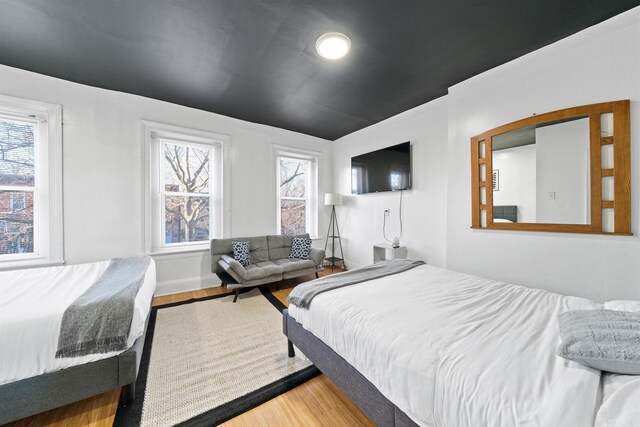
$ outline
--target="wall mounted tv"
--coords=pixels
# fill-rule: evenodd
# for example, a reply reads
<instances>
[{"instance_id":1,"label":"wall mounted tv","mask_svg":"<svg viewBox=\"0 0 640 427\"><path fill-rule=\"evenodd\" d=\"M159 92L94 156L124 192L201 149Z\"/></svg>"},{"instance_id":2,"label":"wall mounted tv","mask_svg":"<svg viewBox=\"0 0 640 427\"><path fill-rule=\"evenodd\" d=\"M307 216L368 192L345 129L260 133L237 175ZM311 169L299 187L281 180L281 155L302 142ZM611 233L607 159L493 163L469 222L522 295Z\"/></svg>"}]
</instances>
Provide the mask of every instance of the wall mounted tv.
<instances>
[{"instance_id":1,"label":"wall mounted tv","mask_svg":"<svg viewBox=\"0 0 640 427\"><path fill-rule=\"evenodd\" d=\"M352 157L351 162L352 184L352 194L360 194L389 191L406 190L411 188L411 147L410 142L405 142L400 144L388 147L375 151Z\"/></svg>"}]
</instances>

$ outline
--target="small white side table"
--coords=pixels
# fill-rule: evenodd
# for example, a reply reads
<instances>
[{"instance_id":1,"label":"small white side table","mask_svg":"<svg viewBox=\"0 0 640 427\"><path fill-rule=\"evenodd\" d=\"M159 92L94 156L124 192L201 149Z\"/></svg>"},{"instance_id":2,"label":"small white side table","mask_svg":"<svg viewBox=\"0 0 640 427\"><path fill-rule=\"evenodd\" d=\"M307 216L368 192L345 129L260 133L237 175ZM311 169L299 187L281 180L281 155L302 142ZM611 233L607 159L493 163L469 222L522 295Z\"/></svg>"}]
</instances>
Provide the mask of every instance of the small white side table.
<instances>
[{"instance_id":1,"label":"small white side table","mask_svg":"<svg viewBox=\"0 0 640 427\"><path fill-rule=\"evenodd\" d=\"M395 259L403 259L407 258L407 250L406 246L400 246L396 248L392 247L392 245L388 243L381 243L373 245L373 259L374 263L377 263L383 261Z\"/></svg>"}]
</instances>

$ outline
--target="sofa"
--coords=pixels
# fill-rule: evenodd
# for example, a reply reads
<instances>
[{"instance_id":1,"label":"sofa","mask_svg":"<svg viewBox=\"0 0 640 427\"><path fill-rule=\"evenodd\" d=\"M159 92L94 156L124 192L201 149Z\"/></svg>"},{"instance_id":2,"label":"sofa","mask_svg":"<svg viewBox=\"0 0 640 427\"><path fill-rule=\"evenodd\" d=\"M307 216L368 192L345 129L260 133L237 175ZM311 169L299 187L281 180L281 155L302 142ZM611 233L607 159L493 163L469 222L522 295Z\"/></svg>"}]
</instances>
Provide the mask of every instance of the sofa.
<instances>
[{"instance_id":1,"label":"sofa","mask_svg":"<svg viewBox=\"0 0 640 427\"><path fill-rule=\"evenodd\" d=\"M268 235L255 237L216 239L211 240L211 264L212 272L217 274L228 288L236 290L234 301L235 303L241 288L252 287L296 277L314 274L318 278L318 272L324 269L323 265L325 254L324 250L310 248L309 259L289 258L291 250L293 236L279 235ZM251 264L244 266L233 258L232 242L243 242L247 240L250 244L250 252ZM302 234L295 237L304 237L309 238L309 234Z\"/></svg>"}]
</instances>

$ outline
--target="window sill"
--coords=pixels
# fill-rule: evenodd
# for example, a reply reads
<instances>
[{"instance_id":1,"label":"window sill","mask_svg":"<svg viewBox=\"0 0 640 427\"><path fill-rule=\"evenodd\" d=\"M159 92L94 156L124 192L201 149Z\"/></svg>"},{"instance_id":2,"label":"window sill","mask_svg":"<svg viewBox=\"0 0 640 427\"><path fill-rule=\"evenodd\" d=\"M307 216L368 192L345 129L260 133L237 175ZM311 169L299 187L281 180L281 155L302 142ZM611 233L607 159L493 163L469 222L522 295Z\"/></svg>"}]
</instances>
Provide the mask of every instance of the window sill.
<instances>
[{"instance_id":1,"label":"window sill","mask_svg":"<svg viewBox=\"0 0 640 427\"><path fill-rule=\"evenodd\" d=\"M61 266L65 264L65 260L55 260L44 258L28 258L28 259L5 261L0 262L0 271L8 271L21 269L34 268Z\"/></svg>"},{"instance_id":2,"label":"window sill","mask_svg":"<svg viewBox=\"0 0 640 427\"><path fill-rule=\"evenodd\" d=\"M210 243L208 242L202 245L198 245L182 247L160 248L152 248L152 250L148 252L148 255L157 258L161 258L165 256L169 257L182 254L185 255L190 255L201 252L209 252L210 248Z\"/></svg>"}]
</instances>

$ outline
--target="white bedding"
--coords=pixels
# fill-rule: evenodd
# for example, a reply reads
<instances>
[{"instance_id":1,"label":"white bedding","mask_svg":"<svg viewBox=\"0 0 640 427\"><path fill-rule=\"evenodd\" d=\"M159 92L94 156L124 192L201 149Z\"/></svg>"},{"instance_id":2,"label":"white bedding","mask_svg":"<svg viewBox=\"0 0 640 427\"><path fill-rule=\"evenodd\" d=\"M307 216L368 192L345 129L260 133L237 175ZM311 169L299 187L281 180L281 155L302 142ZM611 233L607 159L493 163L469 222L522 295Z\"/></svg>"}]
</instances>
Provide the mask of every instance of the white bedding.
<instances>
[{"instance_id":1,"label":"white bedding","mask_svg":"<svg viewBox=\"0 0 640 427\"><path fill-rule=\"evenodd\" d=\"M602 404L599 409L596 418L595 427L632 427L640 425L640 375L628 375L608 374L604 373L602 376L603 389Z\"/></svg>"},{"instance_id":2,"label":"white bedding","mask_svg":"<svg viewBox=\"0 0 640 427\"><path fill-rule=\"evenodd\" d=\"M0 272L0 385L45 373L110 357L121 352L88 355L81 357L55 359L62 316L66 308L98 279L108 266L109 261L86 264ZM146 319L156 285L156 277L155 264L152 259L136 298L133 319L128 340L129 347L143 333Z\"/></svg>"},{"instance_id":3,"label":"white bedding","mask_svg":"<svg viewBox=\"0 0 640 427\"><path fill-rule=\"evenodd\" d=\"M555 356L559 341L557 315L567 310L602 308L600 304L581 298L563 296L544 291L516 286L424 265L402 273L320 294L312 302L309 310L289 306L290 315L329 346L360 372L390 400L418 424L424 426L594 426L601 372Z\"/></svg>"}]
</instances>

